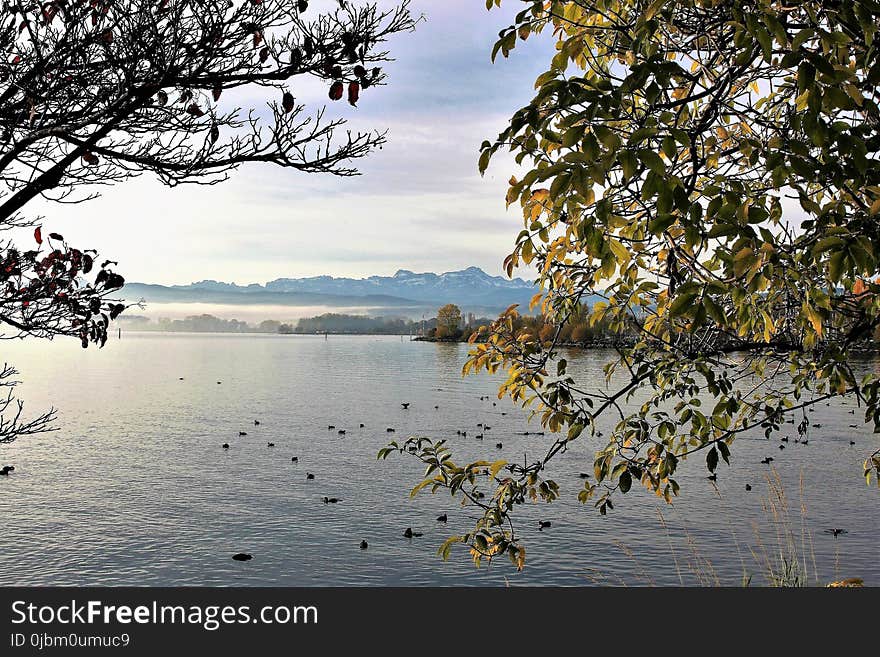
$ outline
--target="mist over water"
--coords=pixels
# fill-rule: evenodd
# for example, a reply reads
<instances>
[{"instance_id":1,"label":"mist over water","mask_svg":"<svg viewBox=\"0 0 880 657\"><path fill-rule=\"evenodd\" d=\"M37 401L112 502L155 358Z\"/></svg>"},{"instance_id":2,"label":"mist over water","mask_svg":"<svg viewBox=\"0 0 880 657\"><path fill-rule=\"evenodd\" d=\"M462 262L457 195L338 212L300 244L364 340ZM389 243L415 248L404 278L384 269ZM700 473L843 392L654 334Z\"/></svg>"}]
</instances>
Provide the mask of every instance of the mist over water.
<instances>
[{"instance_id":1,"label":"mist over water","mask_svg":"<svg viewBox=\"0 0 880 657\"><path fill-rule=\"evenodd\" d=\"M162 318L181 319L194 315L207 314L227 320L235 319L256 325L265 320L275 320L295 324L299 319L329 313L376 316L405 317L419 317L428 311L428 307L397 307L389 308L374 306L299 306L248 304L173 303L158 303L150 302L142 309L132 309L131 313L149 318L155 322Z\"/></svg>"},{"instance_id":2,"label":"mist over water","mask_svg":"<svg viewBox=\"0 0 880 657\"><path fill-rule=\"evenodd\" d=\"M22 372L19 393L31 415L54 404L59 410L61 430L0 446L0 464L15 464L14 474L0 479L0 514L4 534L0 560L0 585L329 585L334 584L465 585L626 583L693 584L705 581L739 586L745 572L764 585L762 559L776 557L774 533L761 502L768 494L766 456L772 456L787 496L791 526L821 581L861 576L867 584L880 584L876 539L880 525L880 491L865 486L860 463L878 444L851 401L819 406L812 414L809 446L788 443L784 451L758 434L741 437L732 448L733 469L721 463L716 487L707 480L703 456L680 465L682 496L671 506L634 486L606 517L576 500L580 471L590 472L598 439L583 440L555 461L549 474L559 482L564 498L553 504L531 503L521 510L517 527L527 549L527 568L520 574L504 559L476 571L462 547L445 563L435 553L445 537L471 529L475 515L444 493L408 496L423 471L413 457L392 456L380 463L375 452L389 440L417 434L448 438L459 462L480 458L519 460L542 454L551 437L517 435L541 430L523 411L495 397L499 377L460 377L467 345L419 343L396 337L124 333L101 350L81 350L75 341L5 341L4 358ZM580 379L602 386L605 352L570 351L564 355ZM492 426L483 441L475 440L479 422ZM233 562L232 553L252 552L252 562ZM836 539L823 531L834 526L849 531ZM804 482L805 522L801 522L800 481ZM553 527L539 533L537 520L550 520ZM407 526L425 536L404 539ZM324 505L323 496L342 498L339 504ZM440 513L448 513L448 526L435 521ZM856 366L865 370L878 366L869 360ZM791 424L781 434L795 436Z\"/></svg>"}]
</instances>

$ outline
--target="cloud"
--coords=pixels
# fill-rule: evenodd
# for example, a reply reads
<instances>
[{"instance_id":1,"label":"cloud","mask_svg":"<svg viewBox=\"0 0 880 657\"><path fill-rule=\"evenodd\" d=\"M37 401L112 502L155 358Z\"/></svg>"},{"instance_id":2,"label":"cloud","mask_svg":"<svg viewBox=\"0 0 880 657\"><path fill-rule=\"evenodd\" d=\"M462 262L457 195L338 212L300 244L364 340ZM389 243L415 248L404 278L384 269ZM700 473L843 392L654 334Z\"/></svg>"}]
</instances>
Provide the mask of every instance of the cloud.
<instances>
[{"instance_id":1,"label":"cloud","mask_svg":"<svg viewBox=\"0 0 880 657\"><path fill-rule=\"evenodd\" d=\"M486 12L483 3L472 0L417 0L412 9L427 15L414 34L397 35L389 46L396 60L388 66L389 85L364 92L357 110L344 103L330 103L327 116L344 116L353 130L388 130L388 145L357 164L364 176L352 179L303 174L266 166L249 166L235 173L230 181L213 187L184 186L168 190L147 176L105 190L103 198L79 206L43 206L47 226L64 233L73 244L95 248L116 261L128 279L169 284L209 278L247 283L287 276L392 274L396 269L447 271L476 264L496 275L520 226L517 210L504 210L505 181L514 168L509 159L481 179L476 168L479 144L502 130L511 114L531 98L533 81L549 61L552 45L546 38L520 45L510 60L490 64L489 56L499 28L510 24L515 2L500 11ZM316 81L293 81L294 94L313 111L327 101L325 86ZM223 102L264 103L274 91L259 89L224 95Z\"/></svg>"}]
</instances>

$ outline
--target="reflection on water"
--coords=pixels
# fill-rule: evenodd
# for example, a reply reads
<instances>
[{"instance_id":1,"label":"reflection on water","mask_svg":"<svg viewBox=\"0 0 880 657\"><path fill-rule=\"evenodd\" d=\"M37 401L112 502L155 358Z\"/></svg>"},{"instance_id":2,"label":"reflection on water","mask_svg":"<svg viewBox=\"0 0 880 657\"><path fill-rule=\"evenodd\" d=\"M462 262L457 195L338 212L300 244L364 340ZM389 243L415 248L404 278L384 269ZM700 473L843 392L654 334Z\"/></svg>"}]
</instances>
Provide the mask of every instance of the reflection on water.
<instances>
[{"instance_id":1,"label":"reflection on water","mask_svg":"<svg viewBox=\"0 0 880 657\"><path fill-rule=\"evenodd\" d=\"M706 580L738 585L745 571L764 584L760 562L775 542L761 501L767 494L763 456L774 456L791 511L792 528L823 580L856 576L880 585L875 546L880 520L877 489L865 487L860 463L878 442L844 404L817 408L809 446L790 444L784 452L757 435L740 439L733 448L734 468L721 467L716 489L706 478L701 458L682 467L683 496L673 507L636 490L619 500L606 518L575 500L581 470L591 471L593 444L580 444L560 457L551 473L563 487L563 499L554 505L532 504L522 510L519 528L527 544L528 566L521 574L502 561L475 571L462 549L447 563L435 556L438 545L451 533L469 530L474 514L444 494L409 499L408 490L422 473L415 460L397 457L378 463L374 454L390 438L416 433L448 438L462 460L484 457L518 459L545 448L549 438L516 435L530 427L523 412L493 396L499 379L459 376L467 346L408 342L395 337L339 337L129 334L99 350L80 350L74 342L6 342L5 358L22 371L21 393L32 413L51 404L60 410L62 430L0 447L0 462L16 465L14 475L0 480L0 515L4 528L0 584L297 585L346 584L463 585L628 583L693 584ZM573 351L566 356L583 378L601 385L602 354ZM806 481L806 534L801 535L799 479ZM479 422L492 426L486 441L473 440ZM230 555L242 551L255 555L251 562L233 562ZM842 526L849 533L835 538L822 530ZM425 536L406 540L402 531L410 526ZM537 520L552 520L552 528L538 533ZM324 495L342 499L338 505L322 504ZM448 527L434 520L447 512ZM468 430L469 438L456 437L455 430Z\"/></svg>"}]
</instances>

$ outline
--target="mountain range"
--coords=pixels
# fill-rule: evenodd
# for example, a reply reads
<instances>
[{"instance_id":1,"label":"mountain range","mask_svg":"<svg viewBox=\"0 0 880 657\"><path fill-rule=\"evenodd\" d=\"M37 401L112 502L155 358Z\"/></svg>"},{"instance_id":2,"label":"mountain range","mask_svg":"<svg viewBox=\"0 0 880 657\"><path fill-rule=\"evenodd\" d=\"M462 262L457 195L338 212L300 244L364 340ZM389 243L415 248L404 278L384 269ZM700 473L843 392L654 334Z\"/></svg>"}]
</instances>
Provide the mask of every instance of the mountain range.
<instances>
[{"instance_id":1,"label":"mountain range","mask_svg":"<svg viewBox=\"0 0 880 657\"><path fill-rule=\"evenodd\" d=\"M212 280L205 280L185 285L168 286L140 283L128 283L124 289L124 296L130 301L143 300L147 302L163 303L267 304L293 306L311 306L316 305L339 306L409 307L455 303L464 308L502 308L518 302L526 306L537 290L532 282L517 278L509 279L488 274L478 267L469 267L463 270L444 273L418 273L401 269L392 276L373 276L361 279L320 276L304 278L281 278L262 284L240 285Z\"/></svg>"}]
</instances>

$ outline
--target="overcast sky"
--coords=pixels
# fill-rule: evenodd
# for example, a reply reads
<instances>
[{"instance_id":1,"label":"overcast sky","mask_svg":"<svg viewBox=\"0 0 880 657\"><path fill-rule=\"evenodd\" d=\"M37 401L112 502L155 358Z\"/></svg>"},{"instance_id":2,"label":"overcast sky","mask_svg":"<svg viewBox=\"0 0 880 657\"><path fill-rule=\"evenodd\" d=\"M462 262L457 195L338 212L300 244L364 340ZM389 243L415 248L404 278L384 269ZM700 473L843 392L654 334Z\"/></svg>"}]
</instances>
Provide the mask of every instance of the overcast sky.
<instances>
[{"instance_id":1,"label":"overcast sky","mask_svg":"<svg viewBox=\"0 0 880 657\"><path fill-rule=\"evenodd\" d=\"M210 279L248 283L278 278L329 274L339 276L391 275L398 269L442 272L475 265L500 275L502 262L521 226L517 209L505 210L503 193L512 170L506 162L493 167L484 179L476 172L479 143L498 134L512 113L531 99L534 80L549 62L550 40L529 41L509 59L490 63L491 48L500 29L508 25L521 3L508 1L506 9L487 12L483 0L413 0L413 13L426 15L415 32L398 36L389 46L397 61L388 67L389 86L366 90L356 110L342 101L331 108L350 119L353 127L389 130L389 145L358 164L364 175L351 180L256 165L240 168L227 183L211 187L187 185L168 190L147 176L104 190L102 198L83 205L41 208L46 228L62 233L73 245L98 248L102 256L119 261L119 270L130 281L170 284ZM327 89L293 84L297 99L323 105Z\"/></svg>"}]
</instances>

